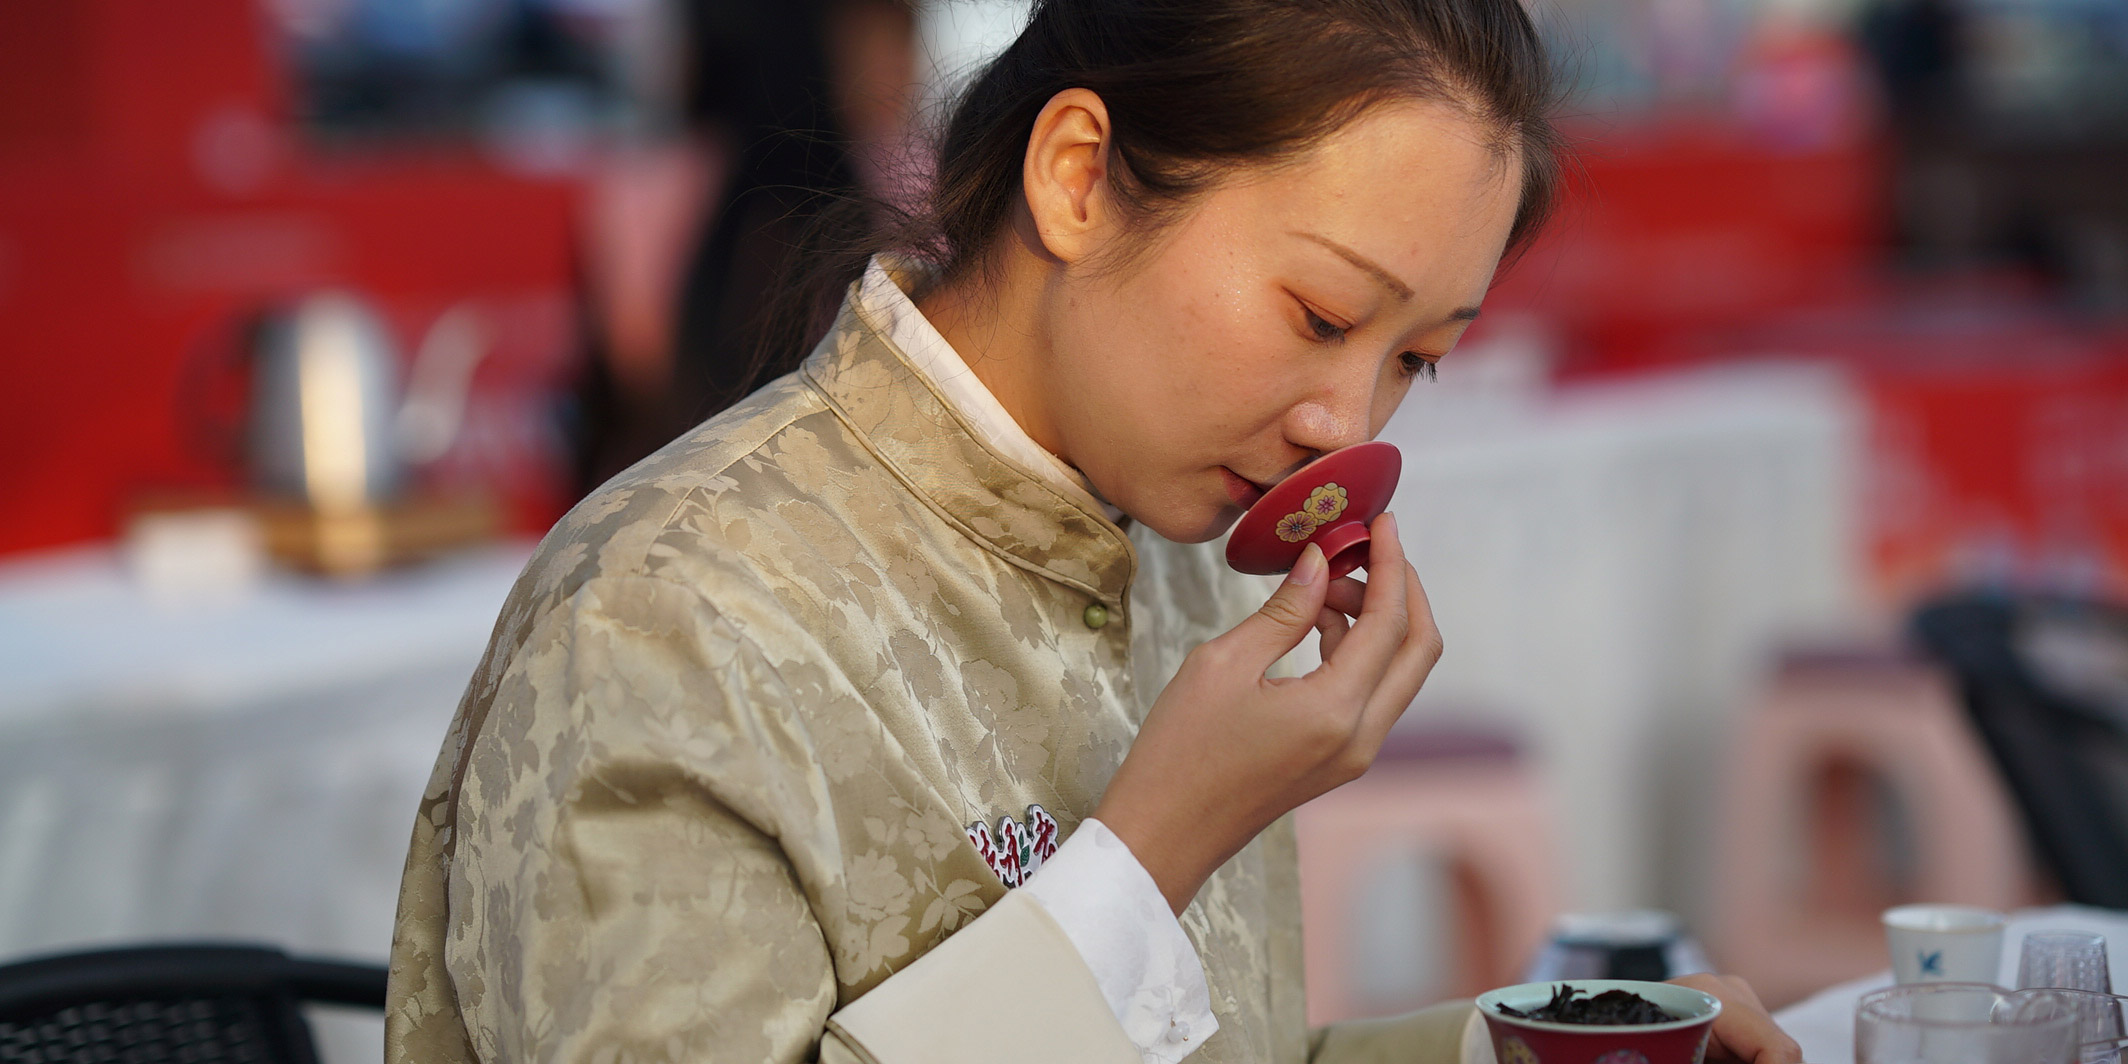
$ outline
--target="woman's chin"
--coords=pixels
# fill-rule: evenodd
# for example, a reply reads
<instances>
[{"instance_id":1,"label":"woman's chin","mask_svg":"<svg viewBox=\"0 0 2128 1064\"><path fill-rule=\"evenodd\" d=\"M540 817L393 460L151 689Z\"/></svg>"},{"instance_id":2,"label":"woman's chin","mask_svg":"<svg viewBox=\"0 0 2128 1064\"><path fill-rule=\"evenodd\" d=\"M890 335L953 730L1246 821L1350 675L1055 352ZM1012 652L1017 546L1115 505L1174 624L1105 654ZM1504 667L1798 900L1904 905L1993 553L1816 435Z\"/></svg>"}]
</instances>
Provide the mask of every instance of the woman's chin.
<instances>
[{"instance_id":1,"label":"woman's chin","mask_svg":"<svg viewBox=\"0 0 2128 1064\"><path fill-rule=\"evenodd\" d=\"M1131 518L1169 541L1180 543L1202 543L1216 540L1225 534L1243 514L1244 510L1229 503L1208 507L1174 507L1144 514L1130 513Z\"/></svg>"}]
</instances>

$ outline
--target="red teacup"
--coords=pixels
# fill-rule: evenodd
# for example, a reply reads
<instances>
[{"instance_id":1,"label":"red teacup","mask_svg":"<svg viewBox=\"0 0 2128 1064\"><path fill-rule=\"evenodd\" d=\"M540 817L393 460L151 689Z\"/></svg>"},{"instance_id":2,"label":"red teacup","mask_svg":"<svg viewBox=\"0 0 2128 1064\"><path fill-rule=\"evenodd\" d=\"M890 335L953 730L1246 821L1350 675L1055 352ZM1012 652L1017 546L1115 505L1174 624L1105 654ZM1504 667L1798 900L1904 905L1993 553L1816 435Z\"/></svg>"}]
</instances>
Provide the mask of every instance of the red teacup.
<instances>
[{"instance_id":1,"label":"red teacup","mask_svg":"<svg viewBox=\"0 0 2128 1064\"><path fill-rule=\"evenodd\" d=\"M1272 487L1241 517L1228 541L1226 556L1230 566L1244 573L1271 575L1289 571L1309 542L1319 545L1328 561L1331 579L1339 578L1367 565L1369 536L1368 523L1387 509L1401 470L1401 453L1391 444L1376 441L1358 444L1325 454Z\"/></svg>"},{"instance_id":2,"label":"red teacup","mask_svg":"<svg viewBox=\"0 0 2128 1064\"><path fill-rule=\"evenodd\" d=\"M1674 984L1626 980L1576 979L1517 985L1493 990L1477 997L1477 1005L1489 1028L1499 1064L1702 1064L1714 1021L1722 1006L1712 995ZM1593 996L1609 990L1626 990L1646 999L1679 1019L1664 1023L1608 1026L1535 1021L1501 1013L1502 1004L1527 1013L1544 1006L1562 984Z\"/></svg>"}]
</instances>

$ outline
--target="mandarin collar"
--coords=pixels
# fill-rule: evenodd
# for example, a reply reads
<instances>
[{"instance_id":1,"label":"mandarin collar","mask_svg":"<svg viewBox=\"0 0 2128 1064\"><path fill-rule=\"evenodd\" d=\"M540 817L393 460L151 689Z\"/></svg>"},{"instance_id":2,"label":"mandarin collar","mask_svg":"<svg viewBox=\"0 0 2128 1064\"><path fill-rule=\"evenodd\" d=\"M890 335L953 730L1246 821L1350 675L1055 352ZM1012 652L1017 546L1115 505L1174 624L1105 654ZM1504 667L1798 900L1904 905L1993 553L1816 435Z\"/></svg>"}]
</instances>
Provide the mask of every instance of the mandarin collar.
<instances>
[{"instance_id":1,"label":"mandarin collar","mask_svg":"<svg viewBox=\"0 0 2128 1064\"><path fill-rule=\"evenodd\" d=\"M966 536L1014 563L1080 590L1120 610L1136 567L1135 551L1123 530L1102 513L1007 458L986 443L864 311L854 284L831 330L802 365L801 373L892 473Z\"/></svg>"},{"instance_id":2,"label":"mandarin collar","mask_svg":"<svg viewBox=\"0 0 2128 1064\"><path fill-rule=\"evenodd\" d=\"M882 254L873 257L859 281L855 297L865 317L914 369L923 374L978 438L1006 457L1069 494L1077 493L1094 503L1109 520L1123 526L1123 512L1100 498L1084 475L1034 440L908 296L922 280L923 267Z\"/></svg>"}]
</instances>

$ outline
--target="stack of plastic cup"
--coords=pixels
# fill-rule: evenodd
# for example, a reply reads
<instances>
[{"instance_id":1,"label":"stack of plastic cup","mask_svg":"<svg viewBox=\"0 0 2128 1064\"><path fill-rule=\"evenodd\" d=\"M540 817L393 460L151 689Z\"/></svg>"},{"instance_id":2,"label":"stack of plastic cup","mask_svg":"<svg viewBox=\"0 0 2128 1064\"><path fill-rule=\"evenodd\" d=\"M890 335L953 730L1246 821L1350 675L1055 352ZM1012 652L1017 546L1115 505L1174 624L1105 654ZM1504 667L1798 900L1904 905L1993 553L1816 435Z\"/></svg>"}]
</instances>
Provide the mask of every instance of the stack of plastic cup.
<instances>
[{"instance_id":1,"label":"stack of plastic cup","mask_svg":"<svg viewBox=\"0 0 2128 1064\"><path fill-rule=\"evenodd\" d=\"M2078 1042L2085 1047L2079 1059L2084 1064L2117 1064L2123 1031L2119 999L2113 998L2106 938L2101 934L2077 931L2037 931L2026 934L2022 945L2017 982L2020 989L2044 988L2072 992L2064 996L2078 1015Z\"/></svg>"},{"instance_id":2,"label":"stack of plastic cup","mask_svg":"<svg viewBox=\"0 0 2128 1064\"><path fill-rule=\"evenodd\" d=\"M2055 988L2110 993L2112 989L2106 939L2102 934L2077 931L2034 931L2025 935L2019 964L2018 989Z\"/></svg>"}]
</instances>

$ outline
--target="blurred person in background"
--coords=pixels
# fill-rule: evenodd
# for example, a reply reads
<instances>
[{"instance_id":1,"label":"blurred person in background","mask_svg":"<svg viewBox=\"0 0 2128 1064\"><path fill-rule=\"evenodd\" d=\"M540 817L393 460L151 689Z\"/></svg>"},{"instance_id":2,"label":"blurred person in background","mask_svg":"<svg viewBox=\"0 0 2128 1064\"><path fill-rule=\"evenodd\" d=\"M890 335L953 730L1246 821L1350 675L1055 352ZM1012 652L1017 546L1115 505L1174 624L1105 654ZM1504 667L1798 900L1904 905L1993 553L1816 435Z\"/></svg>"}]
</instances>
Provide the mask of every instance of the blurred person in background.
<instances>
[{"instance_id":1,"label":"blurred person in background","mask_svg":"<svg viewBox=\"0 0 2128 1064\"><path fill-rule=\"evenodd\" d=\"M1971 251L1972 235L1957 233L1958 217L1974 209L1958 202L1956 156L1971 142L1972 105L1967 84L1966 25L1957 0L1881 0L1862 9L1857 37L1877 74L1896 157L1899 183L1891 213L1897 241L1917 264L1939 263Z\"/></svg>"},{"instance_id":2,"label":"blurred person in background","mask_svg":"<svg viewBox=\"0 0 2128 1064\"><path fill-rule=\"evenodd\" d=\"M772 299L755 353L718 355L696 379L734 404L584 499L547 538L514 590L436 766L410 848L393 951L386 1055L393 1062L558 1060L1455 1062L1490 1055L1469 1003L1311 1033L1305 1028L1292 808L1361 774L1438 659L1442 643L1390 515L1377 519L1367 581L1332 579L1312 546L1268 602L1210 546L1268 486L1321 454L1372 438L1475 317L1502 256L1533 239L1559 187L1549 65L1518 0L1049 0L953 110L926 208L905 218L861 204L848 155L803 138L763 148L733 185L774 190L705 250L726 322ZM1713 1058L1792 1064L1799 1055L1740 982L1692 977L1724 1000ZM785 223L825 194L791 281L768 283ZM1270 672L1312 630L1326 664L1302 678Z\"/></svg>"},{"instance_id":3,"label":"blurred person in background","mask_svg":"<svg viewBox=\"0 0 2128 1064\"><path fill-rule=\"evenodd\" d=\"M1876 0L1862 9L1857 36L1876 70L1886 105L1894 154L1892 221L1900 251L1910 267L1944 271L2015 267L2028 273L2071 306L2101 315L2128 313L2128 198L2120 194L2128 170L2128 5L2049 0L2013 5L1977 4L1958 0Z\"/></svg>"},{"instance_id":4,"label":"blurred person in background","mask_svg":"<svg viewBox=\"0 0 2128 1064\"><path fill-rule=\"evenodd\" d=\"M802 345L803 337L764 335L778 271L807 232L828 235L816 222L828 207L865 202L867 193L892 192L894 156L907 125L915 52L914 14L906 0L685 0L686 83L680 105L692 133L683 142L687 154L709 153L721 164L660 168L699 180L714 173L717 187L674 186L654 173L617 191L646 204L622 213L627 222L679 223L696 235L678 274L677 298L654 277L624 277L595 250L592 257L594 301L607 305L589 332L592 354L579 399L579 492L588 491L745 394L761 349ZM646 242L641 234L593 232L592 241L636 246ZM825 224L862 223L864 208L832 212ZM647 298L641 311L664 319L654 324L618 320ZM619 255L658 258L658 250L627 246Z\"/></svg>"}]
</instances>

